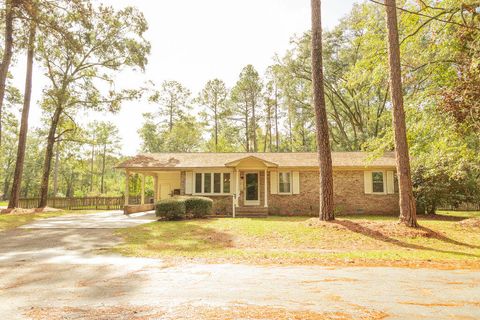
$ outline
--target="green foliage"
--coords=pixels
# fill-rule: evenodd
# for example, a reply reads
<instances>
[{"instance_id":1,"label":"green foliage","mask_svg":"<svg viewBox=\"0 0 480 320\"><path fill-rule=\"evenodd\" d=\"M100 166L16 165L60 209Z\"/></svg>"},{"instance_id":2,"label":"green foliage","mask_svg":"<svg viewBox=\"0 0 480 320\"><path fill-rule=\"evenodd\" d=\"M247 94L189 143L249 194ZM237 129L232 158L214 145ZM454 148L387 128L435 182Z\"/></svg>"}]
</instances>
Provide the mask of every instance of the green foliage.
<instances>
[{"instance_id":1,"label":"green foliage","mask_svg":"<svg viewBox=\"0 0 480 320\"><path fill-rule=\"evenodd\" d=\"M231 100L234 105L233 112L235 121L237 122L241 133L240 141L245 151L250 152L250 151L257 152L258 150L258 138L260 105L262 98L263 83L258 73L253 65L246 65L240 74L239 79L231 92Z\"/></svg>"},{"instance_id":2,"label":"green foliage","mask_svg":"<svg viewBox=\"0 0 480 320\"><path fill-rule=\"evenodd\" d=\"M212 213L213 202L211 199L204 197L194 197L182 196L180 197L176 197L159 201L155 206L156 216L163 218L166 220L182 220L192 218L205 218Z\"/></svg>"},{"instance_id":3,"label":"green foliage","mask_svg":"<svg viewBox=\"0 0 480 320\"><path fill-rule=\"evenodd\" d=\"M199 151L203 141L201 124L196 121L194 117L188 116L174 124L171 131L155 124L151 119L145 117L146 121L139 131L139 134L143 141L142 150L146 152L190 152Z\"/></svg>"},{"instance_id":4,"label":"green foliage","mask_svg":"<svg viewBox=\"0 0 480 320\"><path fill-rule=\"evenodd\" d=\"M209 198L203 197L187 197L183 200L185 201L186 211L187 215L191 215L195 218L205 218L209 215L212 214L213 200Z\"/></svg>"},{"instance_id":5,"label":"green foliage","mask_svg":"<svg viewBox=\"0 0 480 320\"><path fill-rule=\"evenodd\" d=\"M232 110L230 102L228 99L229 92L224 82L218 79L214 79L207 82L205 86L196 101L203 109L200 114L211 135L211 139L206 144L206 149L213 152L227 151L232 141L228 137L227 133L230 128L228 119L232 114Z\"/></svg>"},{"instance_id":6,"label":"green foliage","mask_svg":"<svg viewBox=\"0 0 480 320\"><path fill-rule=\"evenodd\" d=\"M150 102L158 103L159 107L159 111L154 114L147 114L143 116L147 119L151 119L153 118L161 120L157 123L165 125L169 132L171 132L176 123L179 122L185 118L187 113L191 110L190 101L191 92L185 87L177 81L163 81L160 91L155 91L153 95L149 99Z\"/></svg>"},{"instance_id":7,"label":"green foliage","mask_svg":"<svg viewBox=\"0 0 480 320\"><path fill-rule=\"evenodd\" d=\"M159 201L155 206L156 216L162 218L169 221L174 220L182 220L186 219L186 204L184 199L178 198L170 198L172 199L167 199Z\"/></svg>"}]
</instances>

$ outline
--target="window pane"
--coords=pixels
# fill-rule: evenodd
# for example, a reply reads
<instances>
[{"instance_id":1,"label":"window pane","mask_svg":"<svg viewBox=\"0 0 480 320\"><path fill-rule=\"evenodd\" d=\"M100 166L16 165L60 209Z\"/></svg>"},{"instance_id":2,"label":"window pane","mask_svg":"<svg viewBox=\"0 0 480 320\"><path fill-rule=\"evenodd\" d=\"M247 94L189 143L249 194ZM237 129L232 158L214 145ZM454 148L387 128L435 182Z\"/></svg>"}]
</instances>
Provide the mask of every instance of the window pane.
<instances>
[{"instance_id":1,"label":"window pane","mask_svg":"<svg viewBox=\"0 0 480 320\"><path fill-rule=\"evenodd\" d=\"M223 193L230 193L230 173L224 173L223 176Z\"/></svg>"},{"instance_id":2,"label":"window pane","mask_svg":"<svg viewBox=\"0 0 480 320\"><path fill-rule=\"evenodd\" d=\"M211 173L205 173L204 176L204 193L211 193L211 181L212 183L211 177Z\"/></svg>"},{"instance_id":3,"label":"window pane","mask_svg":"<svg viewBox=\"0 0 480 320\"><path fill-rule=\"evenodd\" d=\"M290 173L288 172L283 172L279 173L279 192L282 193L290 193L290 187L291 189L290 182Z\"/></svg>"},{"instance_id":4,"label":"window pane","mask_svg":"<svg viewBox=\"0 0 480 320\"><path fill-rule=\"evenodd\" d=\"M196 173L195 176L195 193L202 193L202 174L200 173Z\"/></svg>"},{"instance_id":5,"label":"window pane","mask_svg":"<svg viewBox=\"0 0 480 320\"><path fill-rule=\"evenodd\" d=\"M373 172L372 174L373 188L373 192L377 193L381 193L384 192L383 173L381 172Z\"/></svg>"},{"instance_id":6,"label":"window pane","mask_svg":"<svg viewBox=\"0 0 480 320\"><path fill-rule=\"evenodd\" d=\"M214 173L214 193L221 193L221 173Z\"/></svg>"}]
</instances>

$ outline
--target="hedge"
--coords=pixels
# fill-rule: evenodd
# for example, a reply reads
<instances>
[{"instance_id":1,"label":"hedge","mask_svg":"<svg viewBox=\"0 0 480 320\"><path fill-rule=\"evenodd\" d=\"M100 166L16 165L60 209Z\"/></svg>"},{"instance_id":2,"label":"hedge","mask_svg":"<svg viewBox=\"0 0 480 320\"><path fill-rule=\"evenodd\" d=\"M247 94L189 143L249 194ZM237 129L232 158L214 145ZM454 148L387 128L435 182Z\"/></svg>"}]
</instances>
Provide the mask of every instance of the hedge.
<instances>
[{"instance_id":1,"label":"hedge","mask_svg":"<svg viewBox=\"0 0 480 320\"><path fill-rule=\"evenodd\" d=\"M213 200L210 199L205 197L188 197L184 199L186 207L186 211L187 215L192 215L194 219L195 218L204 218L212 213L213 204Z\"/></svg>"},{"instance_id":2,"label":"hedge","mask_svg":"<svg viewBox=\"0 0 480 320\"><path fill-rule=\"evenodd\" d=\"M213 202L211 199L203 197L174 197L176 198L167 199L159 201L155 206L156 216L162 218L166 220L182 220L190 218L204 218L212 213Z\"/></svg>"},{"instance_id":3,"label":"hedge","mask_svg":"<svg viewBox=\"0 0 480 320\"><path fill-rule=\"evenodd\" d=\"M155 206L155 211L157 217L165 218L165 220L181 220L186 219L186 210L185 201L182 199L171 198L173 199L167 199L159 201Z\"/></svg>"}]
</instances>

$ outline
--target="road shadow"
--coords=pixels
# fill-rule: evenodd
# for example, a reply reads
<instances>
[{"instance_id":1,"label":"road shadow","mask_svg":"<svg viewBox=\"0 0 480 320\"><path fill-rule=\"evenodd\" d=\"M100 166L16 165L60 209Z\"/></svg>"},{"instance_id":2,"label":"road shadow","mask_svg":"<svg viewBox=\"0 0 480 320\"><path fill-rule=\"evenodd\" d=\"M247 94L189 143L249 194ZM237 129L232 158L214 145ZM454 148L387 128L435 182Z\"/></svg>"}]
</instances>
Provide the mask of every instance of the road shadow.
<instances>
[{"instance_id":1,"label":"road shadow","mask_svg":"<svg viewBox=\"0 0 480 320\"><path fill-rule=\"evenodd\" d=\"M377 230L372 229L365 226L359 223L354 222L349 220L336 220L331 223L342 226L352 232L360 234L376 240L395 245L403 248L421 250L433 251L441 253L460 255L470 257L476 258L480 258L480 255L472 254L459 251L444 250L432 248L421 245L408 243L388 236ZM478 248L478 247L456 241L439 234L438 233L427 228L421 227L424 230L428 232L432 232L432 237L438 240L446 242L450 244L454 244L471 248Z\"/></svg>"}]
</instances>

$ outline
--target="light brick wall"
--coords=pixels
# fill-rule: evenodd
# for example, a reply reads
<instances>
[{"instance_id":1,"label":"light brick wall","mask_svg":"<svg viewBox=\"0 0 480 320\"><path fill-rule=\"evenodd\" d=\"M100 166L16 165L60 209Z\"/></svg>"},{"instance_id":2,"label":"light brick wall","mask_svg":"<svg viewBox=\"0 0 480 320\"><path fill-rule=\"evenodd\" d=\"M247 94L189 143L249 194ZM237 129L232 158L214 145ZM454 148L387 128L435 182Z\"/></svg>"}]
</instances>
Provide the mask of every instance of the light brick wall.
<instances>
[{"instance_id":1,"label":"light brick wall","mask_svg":"<svg viewBox=\"0 0 480 320\"><path fill-rule=\"evenodd\" d=\"M334 200L337 213L346 214L399 214L398 194L380 195L364 194L364 172L360 170L352 170L350 171L334 171ZM268 195L269 214L282 215L309 215L314 216L318 215L319 173L314 171L304 171L300 173L300 194L296 195L270 195L270 174L268 174ZM232 214L232 196L209 196L214 202L213 214ZM260 206L264 205L264 172L260 171ZM182 194L184 194L185 174L183 171L181 176L182 182ZM240 195L240 201L239 205L243 206L244 195L243 190ZM243 178L239 183L244 183ZM244 171L240 174L244 177Z\"/></svg>"},{"instance_id":2,"label":"light brick wall","mask_svg":"<svg viewBox=\"0 0 480 320\"><path fill-rule=\"evenodd\" d=\"M364 193L364 172L360 170L356 171L334 171L334 200L337 213L352 214L398 214L399 210L398 195L373 195ZM300 195L270 195L269 202L269 210L270 214L290 215L318 215L319 206L318 204L319 182L319 173L313 171L309 172L300 172Z\"/></svg>"}]
</instances>

